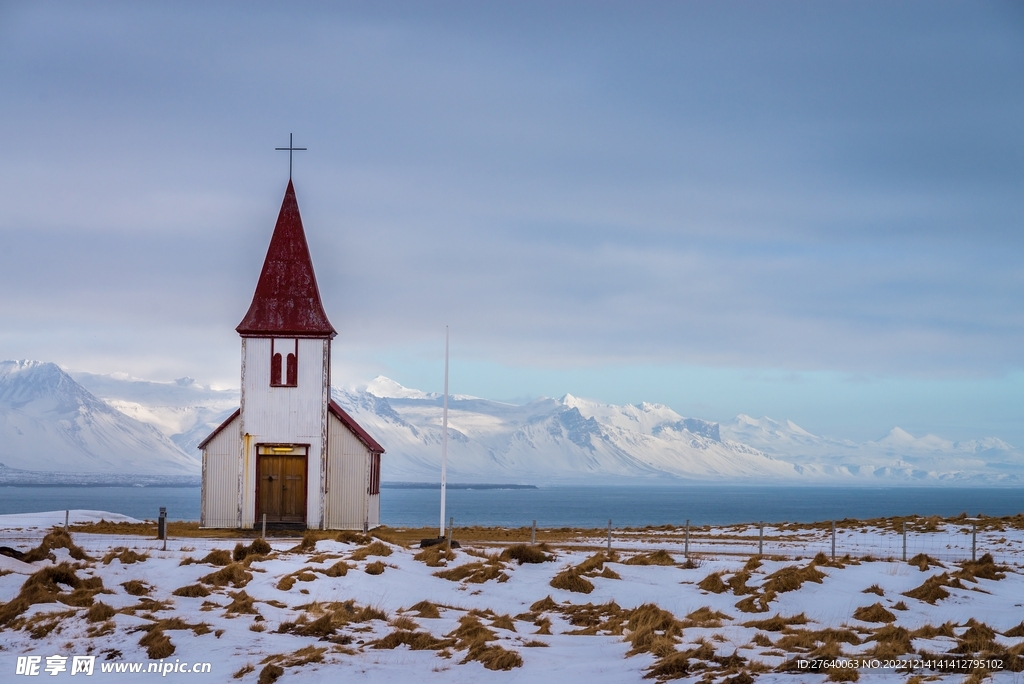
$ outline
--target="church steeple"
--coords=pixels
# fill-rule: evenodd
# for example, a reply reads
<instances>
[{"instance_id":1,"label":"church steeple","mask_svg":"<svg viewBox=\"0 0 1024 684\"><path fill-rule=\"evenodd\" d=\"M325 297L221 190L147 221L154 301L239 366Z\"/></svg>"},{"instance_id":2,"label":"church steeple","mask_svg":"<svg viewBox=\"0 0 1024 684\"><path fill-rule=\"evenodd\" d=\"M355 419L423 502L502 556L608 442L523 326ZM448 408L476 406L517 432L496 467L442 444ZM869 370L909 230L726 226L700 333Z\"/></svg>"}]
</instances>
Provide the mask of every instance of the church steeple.
<instances>
[{"instance_id":1,"label":"church steeple","mask_svg":"<svg viewBox=\"0 0 1024 684\"><path fill-rule=\"evenodd\" d=\"M236 330L242 337L262 337L273 336L334 338L337 334L327 317L322 304L292 182L290 179L253 299L248 311Z\"/></svg>"}]
</instances>

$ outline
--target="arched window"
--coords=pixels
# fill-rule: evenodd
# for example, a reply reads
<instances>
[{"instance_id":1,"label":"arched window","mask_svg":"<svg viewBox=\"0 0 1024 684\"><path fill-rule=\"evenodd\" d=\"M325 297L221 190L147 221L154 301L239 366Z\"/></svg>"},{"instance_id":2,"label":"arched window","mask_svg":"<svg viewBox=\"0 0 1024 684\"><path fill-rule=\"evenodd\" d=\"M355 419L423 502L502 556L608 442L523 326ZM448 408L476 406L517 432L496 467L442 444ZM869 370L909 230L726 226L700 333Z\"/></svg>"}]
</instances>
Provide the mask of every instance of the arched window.
<instances>
[{"instance_id":1,"label":"arched window","mask_svg":"<svg viewBox=\"0 0 1024 684\"><path fill-rule=\"evenodd\" d=\"M297 339L280 340L271 338L271 355L270 384L274 387L296 387L298 379L298 366L297 361L298 343Z\"/></svg>"}]
</instances>

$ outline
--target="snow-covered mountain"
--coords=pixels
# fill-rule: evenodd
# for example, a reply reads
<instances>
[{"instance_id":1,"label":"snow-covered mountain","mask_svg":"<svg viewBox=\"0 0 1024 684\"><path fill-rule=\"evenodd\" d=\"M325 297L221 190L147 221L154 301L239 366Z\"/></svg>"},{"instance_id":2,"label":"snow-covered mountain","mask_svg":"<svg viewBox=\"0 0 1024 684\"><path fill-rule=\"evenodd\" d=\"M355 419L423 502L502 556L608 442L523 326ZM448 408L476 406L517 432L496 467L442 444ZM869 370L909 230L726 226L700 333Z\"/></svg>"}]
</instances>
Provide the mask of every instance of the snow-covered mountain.
<instances>
[{"instance_id":1,"label":"snow-covered mountain","mask_svg":"<svg viewBox=\"0 0 1024 684\"><path fill-rule=\"evenodd\" d=\"M31 361L0 361L0 463L10 469L67 473L95 473L179 476L194 476L200 473L200 461L192 454L187 454L152 425L131 417L100 400L54 364Z\"/></svg>"},{"instance_id":2,"label":"snow-covered mountain","mask_svg":"<svg viewBox=\"0 0 1024 684\"><path fill-rule=\"evenodd\" d=\"M449 476L452 481L530 483L601 483L654 481L855 483L1024 483L1024 453L995 438L954 442L930 435L915 438L897 427L877 441L859 443L814 435L793 423L743 415L722 424L681 416L666 405L648 404L617 406L566 395L559 399L541 398L520 406L457 394L449 398ZM140 434L164 446L144 452L168 454L155 459L197 468L195 446L238 406L238 390L212 390L186 377L172 382L153 382L121 375L65 374L52 364L5 362L0 380L0 439L7 444L42 444L40 440L16 432L59 435L72 418L96 431L99 424L130 425L102 433L107 443L123 442L123 448L92 449L90 459L136 468ZM386 448L382 473L384 481L434 481L439 475L442 428L442 395L408 388L381 376L364 386L332 390L334 398ZM8 449L0 450L0 462L10 467L58 470L77 466L76 443L90 441L83 437L37 448L29 460L14 460ZM20 404L24 387L49 388L49 399Z\"/></svg>"}]
</instances>

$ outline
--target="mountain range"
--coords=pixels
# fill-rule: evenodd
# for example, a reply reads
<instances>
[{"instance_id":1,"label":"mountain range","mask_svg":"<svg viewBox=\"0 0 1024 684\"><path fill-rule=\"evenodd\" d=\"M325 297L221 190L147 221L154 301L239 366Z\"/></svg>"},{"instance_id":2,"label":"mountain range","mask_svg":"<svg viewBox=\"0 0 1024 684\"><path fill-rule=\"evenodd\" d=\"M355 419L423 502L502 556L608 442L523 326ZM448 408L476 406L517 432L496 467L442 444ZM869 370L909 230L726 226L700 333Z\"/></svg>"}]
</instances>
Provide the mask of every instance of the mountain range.
<instances>
[{"instance_id":1,"label":"mountain range","mask_svg":"<svg viewBox=\"0 0 1024 684\"><path fill-rule=\"evenodd\" d=\"M460 395L449 396L449 481L529 484L655 482L775 482L819 484L900 483L1018 484L1024 481L1024 453L994 437L955 443L932 435L915 437L897 427L879 440L859 443L814 435L791 422L742 415L723 423L681 416L667 406L647 403L617 406L566 395L558 399L542 398L519 405ZM146 476L198 476L201 467L195 446L238 406L238 390L214 390L186 377L170 382L147 381L120 374L67 373L53 363L9 361L0 364L0 481L16 481L23 471ZM380 376L364 386L332 389L333 398L386 448L381 477L386 481L434 481L439 478L443 396L406 387Z\"/></svg>"}]
</instances>

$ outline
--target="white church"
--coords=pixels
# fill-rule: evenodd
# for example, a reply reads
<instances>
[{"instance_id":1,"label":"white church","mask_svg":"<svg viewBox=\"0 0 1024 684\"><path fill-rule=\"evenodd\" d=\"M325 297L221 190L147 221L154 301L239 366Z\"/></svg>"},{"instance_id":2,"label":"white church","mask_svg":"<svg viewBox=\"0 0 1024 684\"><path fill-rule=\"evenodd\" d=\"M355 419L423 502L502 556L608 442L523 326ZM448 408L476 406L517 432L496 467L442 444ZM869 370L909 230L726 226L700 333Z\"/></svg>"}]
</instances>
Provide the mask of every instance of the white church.
<instances>
[{"instance_id":1,"label":"white church","mask_svg":"<svg viewBox=\"0 0 1024 684\"><path fill-rule=\"evenodd\" d=\"M327 317L322 305L292 183L290 179L251 305L236 330L241 337L241 407L202 442L201 528L250 528L262 526L301 529L368 529L379 525L380 460L384 449L331 398L331 341L337 334Z\"/></svg>"}]
</instances>

